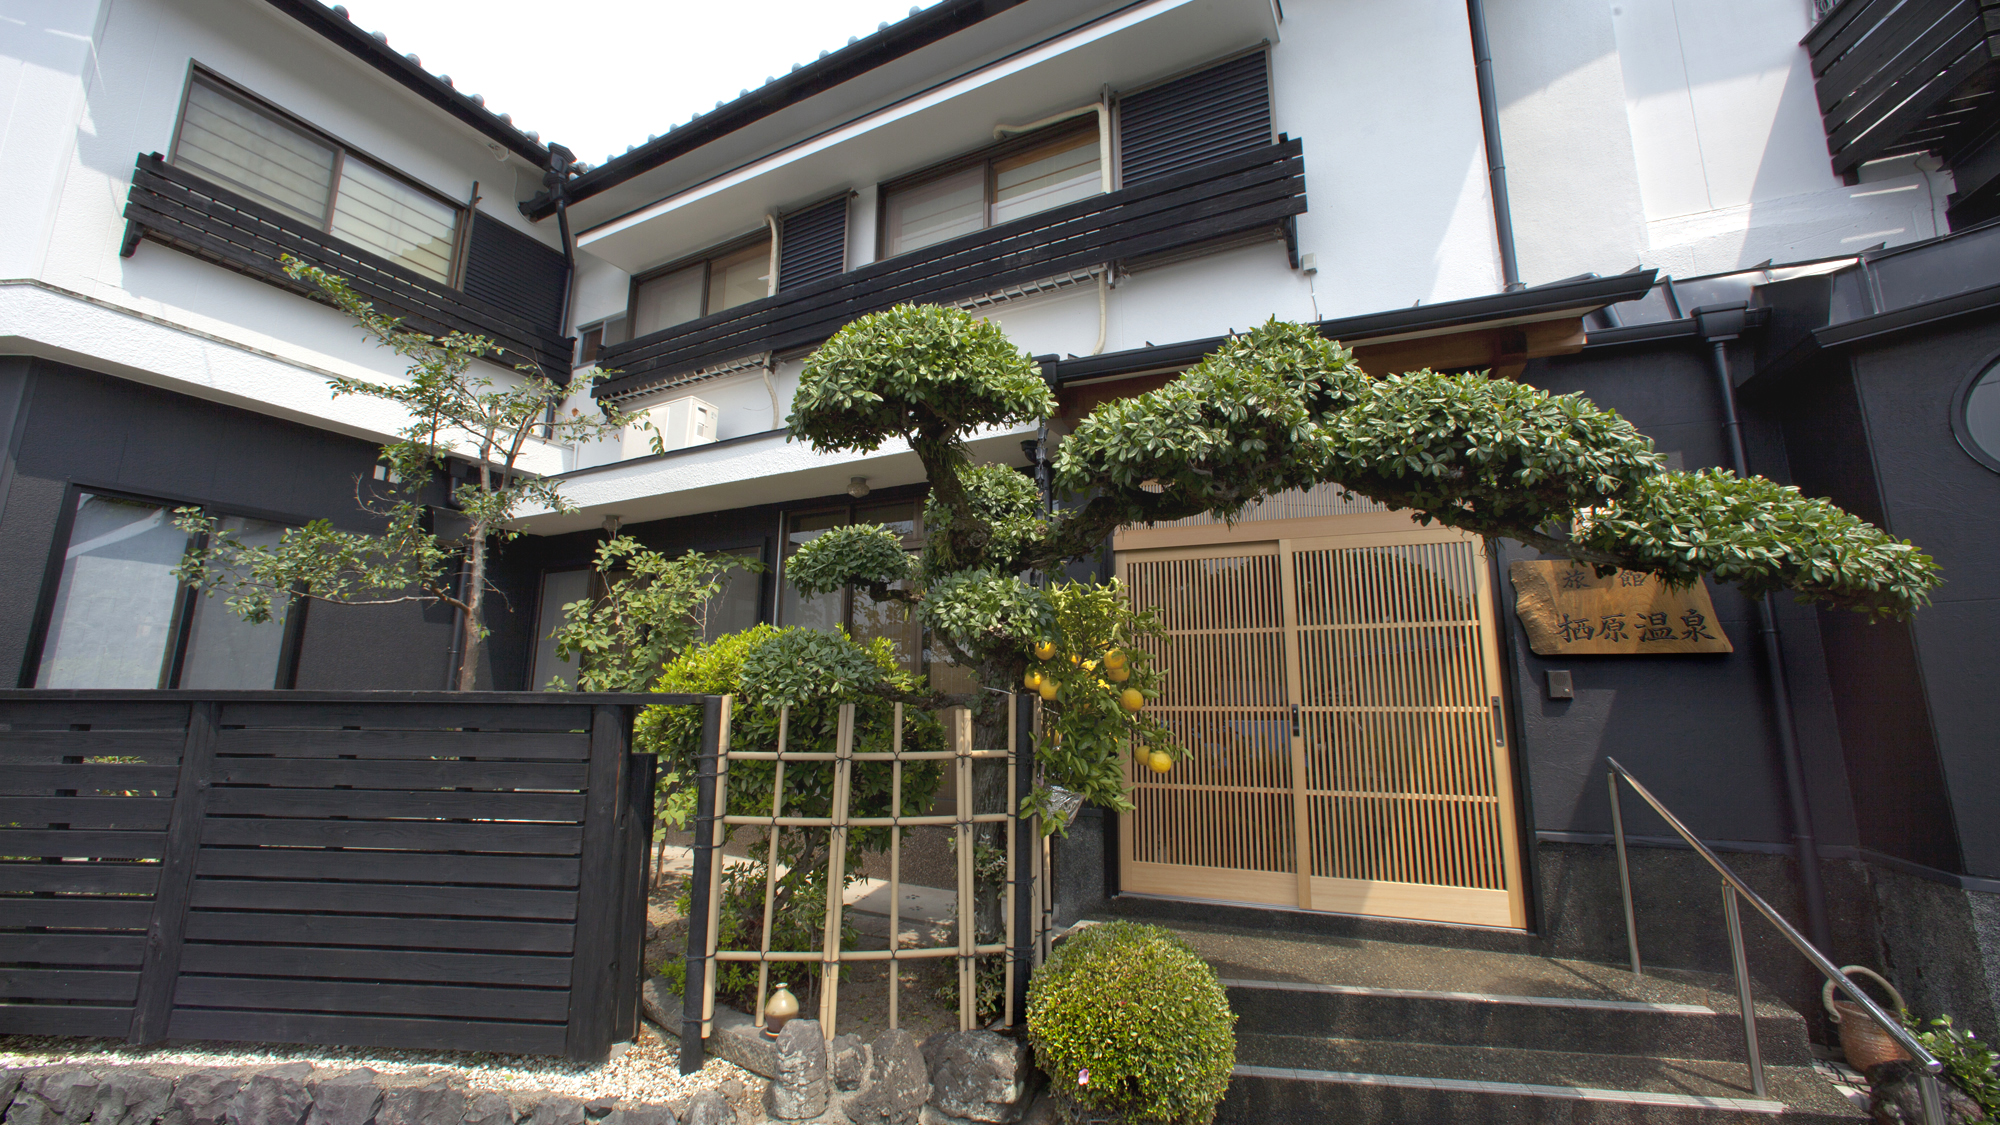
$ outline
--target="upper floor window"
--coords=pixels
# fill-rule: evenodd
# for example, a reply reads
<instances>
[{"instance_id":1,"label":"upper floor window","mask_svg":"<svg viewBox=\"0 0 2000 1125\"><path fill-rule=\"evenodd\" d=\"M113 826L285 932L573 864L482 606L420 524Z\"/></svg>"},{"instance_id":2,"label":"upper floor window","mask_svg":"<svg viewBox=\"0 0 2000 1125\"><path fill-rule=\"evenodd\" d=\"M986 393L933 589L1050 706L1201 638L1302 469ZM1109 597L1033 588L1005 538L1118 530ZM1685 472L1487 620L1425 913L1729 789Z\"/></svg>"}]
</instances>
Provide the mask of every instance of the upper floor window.
<instances>
[{"instance_id":1,"label":"upper floor window","mask_svg":"<svg viewBox=\"0 0 2000 1125\"><path fill-rule=\"evenodd\" d=\"M883 187L883 257L891 257L1100 193L1103 187L1099 137L1093 116L1049 128L890 184Z\"/></svg>"},{"instance_id":2,"label":"upper floor window","mask_svg":"<svg viewBox=\"0 0 2000 1125\"><path fill-rule=\"evenodd\" d=\"M631 307L631 336L635 338L765 297L771 293L771 248L768 234L746 243L734 243L690 261L686 260L635 280Z\"/></svg>"},{"instance_id":3,"label":"upper floor window","mask_svg":"<svg viewBox=\"0 0 2000 1125\"><path fill-rule=\"evenodd\" d=\"M284 213L439 282L451 284L457 253L462 209L417 186L286 115L199 72L190 83L175 140L172 163L198 173Z\"/></svg>"}]
</instances>

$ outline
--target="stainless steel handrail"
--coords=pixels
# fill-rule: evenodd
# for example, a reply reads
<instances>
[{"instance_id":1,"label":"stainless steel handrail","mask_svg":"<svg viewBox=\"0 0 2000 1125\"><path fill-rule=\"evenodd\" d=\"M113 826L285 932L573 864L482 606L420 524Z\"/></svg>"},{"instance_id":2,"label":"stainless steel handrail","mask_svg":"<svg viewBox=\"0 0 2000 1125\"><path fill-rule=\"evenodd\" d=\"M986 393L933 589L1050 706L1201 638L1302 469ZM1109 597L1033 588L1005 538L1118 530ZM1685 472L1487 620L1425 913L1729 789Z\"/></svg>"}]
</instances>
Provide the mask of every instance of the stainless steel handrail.
<instances>
[{"instance_id":1,"label":"stainless steel handrail","mask_svg":"<svg viewBox=\"0 0 2000 1125\"><path fill-rule=\"evenodd\" d=\"M1937 1076L1943 1066L1897 1021L1885 1012L1748 885L1614 758L1606 757L1610 770L1607 776L1632 973L1643 976L1638 945L1634 904L1618 782L1621 777L1667 824L1721 876L1725 920L1731 947L1753 1091L1758 1098L1766 1097L1766 1084L1759 1046L1753 998L1741 930L1738 895L1749 902L1824 976L1852 998L1872 1020L1901 1045L1921 1067L1919 1088L1926 1125L1945 1125Z\"/></svg>"}]
</instances>

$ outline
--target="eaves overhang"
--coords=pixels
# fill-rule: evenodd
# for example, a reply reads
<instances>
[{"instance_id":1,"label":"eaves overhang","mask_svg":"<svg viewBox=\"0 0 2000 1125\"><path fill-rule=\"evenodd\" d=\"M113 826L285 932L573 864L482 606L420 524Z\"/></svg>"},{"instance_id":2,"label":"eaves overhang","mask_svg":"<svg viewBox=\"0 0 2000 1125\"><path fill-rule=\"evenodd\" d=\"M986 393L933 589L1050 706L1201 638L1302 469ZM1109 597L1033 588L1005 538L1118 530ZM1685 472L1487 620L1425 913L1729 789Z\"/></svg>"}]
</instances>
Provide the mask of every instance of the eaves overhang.
<instances>
[{"instance_id":1,"label":"eaves overhang","mask_svg":"<svg viewBox=\"0 0 2000 1125\"><path fill-rule=\"evenodd\" d=\"M546 169L551 161L547 147L436 75L431 74L410 57L395 52L387 44L355 25L342 12L311 0L265 0L274 7L480 133L537 166Z\"/></svg>"},{"instance_id":2,"label":"eaves overhang","mask_svg":"<svg viewBox=\"0 0 2000 1125\"><path fill-rule=\"evenodd\" d=\"M957 33L1020 4L1027 0L945 0L780 77L677 128L569 180L565 196L571 204L598 194L763 119ZM536 221L554 213L556 200L546 191L521 204L523 213Z\"/></svg>"},{"instance_id":3,"label":"eaves overhang","mask_svg":"<svg viewBox=\"0 0 2000 1125\"><path fill-rule=\"evenodd\" d=\"M1383 345L1466 331L1512 327L1537 322L1582 316L1608 305L1642 298L1654 283L1657 271L1646 270L1609 277L1560 282L1504 293L1318 322L1314 325L1323 336L1350 345ZM1173 370L1192 365L1222 345L1229 337L1220 336L1096 356L1068 358L1052 365L1058 383L1067 384Z\"/></svg>"}]
</instances>

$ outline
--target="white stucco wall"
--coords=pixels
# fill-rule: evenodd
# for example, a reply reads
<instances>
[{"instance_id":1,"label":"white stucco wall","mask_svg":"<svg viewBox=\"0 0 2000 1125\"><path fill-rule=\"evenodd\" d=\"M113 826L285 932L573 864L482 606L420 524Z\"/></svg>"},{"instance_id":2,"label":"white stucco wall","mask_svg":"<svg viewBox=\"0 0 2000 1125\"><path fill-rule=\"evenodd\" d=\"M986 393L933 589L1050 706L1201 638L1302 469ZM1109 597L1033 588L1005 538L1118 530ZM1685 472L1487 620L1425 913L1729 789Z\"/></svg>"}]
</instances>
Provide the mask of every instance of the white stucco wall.
<instances>
[{"instance_id":1,"label":"white stucco wall","mask_svg":"<svg viewBox=\"0 0 2000 1125\"><path fill-rule=\"evenodd\" d=\"M1798 43L1810 28L1810 4L1783 0L1748 4L1719 0L1491 0L1488 11L1523 280L1533 283L1591 271L1609 275L1642 263L1681 277L1735 270L1773 259L1779 263L1845 255L1879 243L1899 244L1945 233L1942 211L1950 182L1903 159L1865 168L1860 185L1845 185L1831 172L1806 51Z\"/></svg>"},{"instance_id":2,"label":"white stucco wall","mask_svg":"<svg viewBox=\"0 0 2000 1125\"><path fill-rule=\"evenodd\" d=\"M0 166L9 169L0 233L0 280L33 283L0 286L0 349L55 358L186 393L366 437L382 437L402 425L401 413L368 400L329 397L325 372L396 379L406 364L363 340L343 314L156 243L143 243L130 259L118 256L125 226L122 213L136 155L169 150L191 64L198 63L451 199L468 200L478 182L482 210L551 245L556 234L529 225L516 208L518 158L497 159L484 138L264 3L242 0L103 0L23 6L21 23L7 22L0 45L6 128L0 136ZM527 460L547 472L558 468L557 451L538 444ZM496 382L515 378L510 369L484 365Z\"/></svg>"}]
</instances>

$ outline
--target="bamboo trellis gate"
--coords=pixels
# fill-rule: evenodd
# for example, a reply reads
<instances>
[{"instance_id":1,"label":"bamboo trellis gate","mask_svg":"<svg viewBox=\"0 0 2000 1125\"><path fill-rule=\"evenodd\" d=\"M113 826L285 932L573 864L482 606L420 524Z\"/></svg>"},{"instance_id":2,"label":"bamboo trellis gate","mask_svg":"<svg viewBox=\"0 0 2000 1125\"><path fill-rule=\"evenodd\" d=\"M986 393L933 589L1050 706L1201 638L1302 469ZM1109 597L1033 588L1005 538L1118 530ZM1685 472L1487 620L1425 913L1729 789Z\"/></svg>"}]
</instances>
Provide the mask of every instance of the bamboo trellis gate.
<instances>
[{"instance_id":1,"label":"bamboo trellis gate","mask_svg":"<svg viewBox=\"0 0 2000 1125\"><path fill-rule=\"evenodd\" d=\"M1004 1023L1014 1024L1022 1013L1028 972L1046 956L1053 905L1045 877L1048 850L1036 821L1019 819L1006 808L979 812L975 798L975 763L1004 763L1010 806L1024 796L1032 769L1032 732L1039 718L1038 703L1023 695L1009 695L1007 748L975 748L971 712L961 707L940 712L947 747L929 752L905 747L905 707L895 703L888 751L856 750L856 708L852 703L839 706L834 750L792 750L791 710L780 710L774 750L739 750L729 744L731 697L721 698L718 743L703 747L697 794L696 843L690 911L689 933L681 1069L699 1067L703 1040L713 1034L717 968L726 961L759 965L753 1019L762 1028L772 964L817 965L821 974L818 1017L824 1036L833 1038L838 1021L842 965L887 961L888 1024L899 1027L900 963L955 957L957 964L960 1030L977 1027L977 961L984 956L1005 958ZM955 940L948 945L902 946L903 832L925 826L950 826L956 839ZM817 949L772 949L772 935L779 866L779 830L785 828L827 831L825 923ZM887 949L843 948L847 844L849 831L867 828L889 829L889 940ZM723 843L732 826L767 830L763 922L758 948L724 948L719 941ZM978 942L975 926L975 833L980 825L1003 825L1006 860L1002 941ZM956 804L951 814L902 815L906 763L946 761ZM834 771L830 816L786 815L785 767L805 763L832 763ZM728 813L731 762L772 762L771 806L768 815ZM890 816L855 816L851 813L854 768L865 762L890 766Z\"/></svg>"}]
</instances>

